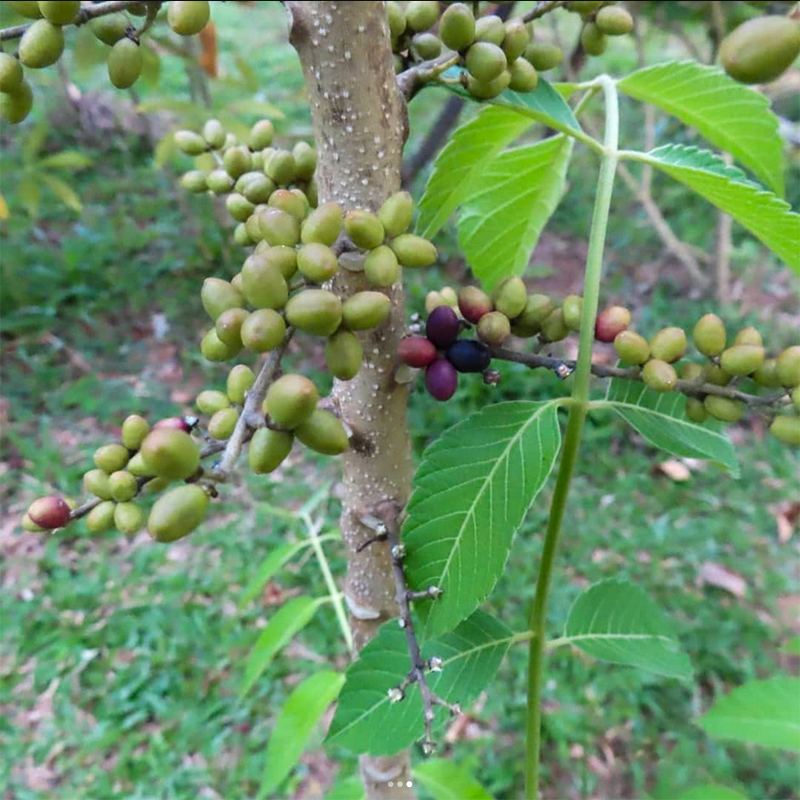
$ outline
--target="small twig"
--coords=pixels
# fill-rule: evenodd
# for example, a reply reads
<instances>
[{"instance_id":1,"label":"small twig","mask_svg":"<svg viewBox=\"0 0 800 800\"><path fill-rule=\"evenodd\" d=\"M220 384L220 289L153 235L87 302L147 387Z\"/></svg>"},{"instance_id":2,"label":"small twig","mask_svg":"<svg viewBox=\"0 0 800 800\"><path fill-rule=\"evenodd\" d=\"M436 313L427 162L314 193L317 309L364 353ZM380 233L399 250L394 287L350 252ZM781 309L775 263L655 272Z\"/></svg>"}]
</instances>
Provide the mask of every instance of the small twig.
<instances>
[{"instance_id":1,"label":"small twig","mask_svg":"<svg viewBox=\"0 0 800 800\"><path fill-rule=\"evenodd\" d=\"M397 75L398 88L408 101L427 83L435 79L448 68L456 64L460 57L458 53L448 53L435 59L419 63Z\"/></svg>"},{"instance_id":2,"label":"small twig","mask_svg":"<svg viewBox=\"0 0 800 800\"><path fill-rule=\"evenodd\" d=\"M566 0L548 0L537 2L533 9L521 17L524 22L528 22L539 18L549 13L557 8L566 6Z\"/></svg>"},{"instance_id":3,"label":"small twig","mask_svg":"<svg viewBox=\"0 0 800 800\"><path fill-rule=\"evenodd\" d=\"M399 509L391 501L383 504L377 509L376 516L380 519L383 530L378 532L385 534L389 546L399 612L399 625L404 631L412 667L401 685L388 690L391 702L403 701L407 687L416 683L423 701L423 716L426 735L421 745L426 755L430 755L435 749L432 732L432 724L435 718L435 706L446 707L453 714L461 713L459 704L452 704L434 694L430 688L425 674L426 670L441 671L442 667L441 659L434 657L425 662L422 657L410 610L410 601L422 597L431 598L442 593L437 587L430 587L426 592L412 592L407 588L403 567L405 551L400 539L398 520Z\"/></svg>"},{"instance_id":4,"label":"small twig","mask_svg":"<svg viewBox=\"0 0 800 800\"><path fill-rule=\"evenodd\" d=\"M766 406L780 404L787 401L785 393L779 392L763 395L748 394L730 386L723 386L707 383L699 383L695 380L678 380L674 389L690 396L714 395L742 401L752 406ZM565 377L575 370L576 361L516 351L501 347L494 347L490 349L493 358L523 364L533 369L544 368L552 371L560 377ZM642 381L641 371L638 367L626 368L592 363L591 373L602 378L618 378Z\"/></svg>"}]
</instances>

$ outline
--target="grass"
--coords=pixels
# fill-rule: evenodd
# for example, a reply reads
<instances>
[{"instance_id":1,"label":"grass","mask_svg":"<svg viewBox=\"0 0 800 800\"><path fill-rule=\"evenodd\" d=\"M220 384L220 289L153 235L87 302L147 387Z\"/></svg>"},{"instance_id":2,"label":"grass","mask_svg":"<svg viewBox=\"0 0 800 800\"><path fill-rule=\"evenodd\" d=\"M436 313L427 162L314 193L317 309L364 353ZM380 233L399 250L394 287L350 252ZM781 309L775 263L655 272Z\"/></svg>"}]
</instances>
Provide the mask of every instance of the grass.
<instances>
[{"instance_id":1,"label":"grass","mask_svg":"<svg viewBox=\"0 0 800 800\"><path fill-rule=\"evenodd\" d=\"M149 147L133 137L95 147L65 129L49 133L44 151L77 148L94 163L69 179L85 206L79 217L51 196L43 196L39 219L30 220L14 183L3 187L12 215L2 226L3 415L8 424L2 446L0 546L4 555L0 601L0 793L17 799L253 797L260 781L265 746L281 704L299 679L325 662L344 666L344 650L332 610L326 606L241 701L238 697L248 651L279 603L291 595L320 591L319 571L309 555L298 556L249 605L237 606L257 564L299 531L269 508L298 509L313 489L338 476L335 460L292 461L277 477L250 478L224 493L211 518L195 535L168 548L116 535L90 536L80 524L55 538L20 533L15 521L32 497L57 487L77 496L94 447L115 437L123 416L134 411L157 417L188 410L199 389L222 384L225 368L203 364L195 347L206 324L197 291L204 274L233 275L244 254L231 245L209 202L177 191L172 170L153 170ZM736 483L707 465L677 483L655 468L664 458L610 416L597 416L589 424L565 531L551 613L551 630L556 635L579 590L603 577L622 576L641 583L673 618L696 669L696 683L684 685L561 651L549 657L544 784L550 797L644 797L669 800L689 785L714 782L740 788L748 797L785 798L797 793L797 760L767 751L711 741L692 722L711 697L749 679L798 667L778 650L791 633L790 610L797 597L797 542L778 540L772 510L797 491L797 460L754 427L737 432L743 477ZM444 751L470 768L497 798L518 797L524 711L524 648L510 653L463 736ZM213 88L221 109L242 99L246 68L278 76L262 99L287 107L280 135L303 133L308 124L295 65L285 43L257 47L256 26L236 24L247 11L220 3L219 30L235 25L237 40L221 35L221 62L228 72ZM490 402L517 397L544 398L565 389L553 376L533 377L515 365L503 365L499 388L465 380L454 402L438 405L421 392L414 394L410 419L416 455L445 428ZM516 630L525 626L551 486L532 507L488 608ZM632 268L658 251L648 229L617 221L612 226L607 292L635 297ZM352 755L315 748L286 782L280 797L308 796L356 767ZM650 332L665 324L689 324L709 307L684 298L666 282L643 299L638 324ZM576 183L553 223L556 234L568 240L584 237L588 189ZM705 563L717 564L740 575L748 587L743 598L698 581ZM186 89L183 71L165 59L159 85L142 93L147 103ZM706 216L683 194L668 196L679 229L685 216L704 243ZM771 341L788 341L792 330L785 320L743 319L736 309L725 311L732 325L756 322ZM413 310L421 310L425 291L443 279L427 272L408 289ZM25 137L10 134L2 157L13 167ZM436 100L412 106L412 123L431 119ZM334 531L339 510L335 494L319 510ZM293 360L317 379L320 353ZM335 542L325 546L338 577L346 566ZM53 93L39 87L40 115L58 103ZM752 253L747 242L737 245L735 267L747 262ZM235 46L259 55L237 66ZM86 86L102 85L96 69L85 68ZM616 220L630 206L623 191Z\"/></svg>"}]
</instances>

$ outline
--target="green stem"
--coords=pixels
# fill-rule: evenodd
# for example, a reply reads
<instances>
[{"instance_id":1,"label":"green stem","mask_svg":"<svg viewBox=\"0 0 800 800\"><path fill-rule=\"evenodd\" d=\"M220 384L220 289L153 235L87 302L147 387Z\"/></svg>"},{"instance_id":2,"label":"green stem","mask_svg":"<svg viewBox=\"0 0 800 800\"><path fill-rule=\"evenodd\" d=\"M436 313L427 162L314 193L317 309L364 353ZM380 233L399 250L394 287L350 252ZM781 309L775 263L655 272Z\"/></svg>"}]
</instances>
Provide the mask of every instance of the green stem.
<instances>
[{"instance_id":1,"label":"green stem","mask_svg":"<svg viewBox=\"0 0 800 800\"><path fill-rule=\"evenodd\" d=\"M530 642L529 655L526 760L526 800L537 800L539 796L539 775L541 740L541 694L543 682L544 655L546 650L545 629L548 596L552 578L554 562L574 469L578 456L583 426L589 406L592 349L599 298L605 240L617 159L619 122L617 93L613 79L601 75L594 83L603 88L606 109L604 141L589 242L585 276L579 352L574 379L572 398L557 480L552 501L536 588L529 615Z\"/></svg>"}]
</instances>

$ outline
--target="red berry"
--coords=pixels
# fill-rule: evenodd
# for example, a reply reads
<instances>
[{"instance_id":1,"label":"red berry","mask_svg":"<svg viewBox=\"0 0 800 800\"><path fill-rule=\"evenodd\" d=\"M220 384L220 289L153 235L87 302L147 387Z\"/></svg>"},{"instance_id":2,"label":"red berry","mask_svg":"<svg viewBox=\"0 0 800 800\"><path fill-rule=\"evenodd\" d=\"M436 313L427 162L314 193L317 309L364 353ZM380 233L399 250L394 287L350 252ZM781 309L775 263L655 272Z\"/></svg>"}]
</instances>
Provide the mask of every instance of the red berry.
<instances>
[{"instance_id":1,"label":"red berry","mask_svg":"<svg viewBox=\"0 0 800 800\"><path fill-rule=\"evenodd\" d=\"M466 320L475 324L486 314L492 311L494 306L490 297L485 293L476 287L472 286L461 288L458 295L458 301L459 309Z\"/></svg>"},{"instance_id":2,"label":"red berry","mask_svg":"<svg viewBox=\"0 0 800 800\"><path fill-rule=\"evenodd\" d=\"M456 391L458 379L458 373L451 363L445 359L438 359L427 367L425 375L425 384L428 391L436 400L443 401L449 400Z\"/></svg>"},{"instance_id":3,"label":"red berry","mask_svg":"<svg viewBox=\"0 0 800 800\"><path fill-rule=\"evenodd\" d=\"M159 429L168 428L181 430L187 433L191 432L191 427L185 419L181 417L173 417L171 418L165 418L160 420L154 424L153 429Z\"/></svg>"},{"instance_id":4,"label":"red berry","mask_svg":"<svg viewBox=\"0 0 800 800\"><path fill-rule=\"evenodd\" d=\"M421 336L407 336L401 340L398 346L398 353L399 357L404 364L416 368L424 368L437 359L437 351L435 346L428 338Z\"/></svg>"},{"instance_id":5,"label":"red berry","mask_svg":"<svg viewBox=\"0 0 800 800\"><path fill-rule=\"evenodd\" d=\"M596 321L595 331L595 335L598 340L604 342L613 342L617 335L628 328L631 322L631 314L626 308L618 306L613 306L606 309L599 314Z\"/></svg>"},{"instance_id":6,"label":"red berry","mask_svg":"<svg viewBox=\"0 0 800 800\"><path fill-rule=\"evenodd\" d=\"M430 314L426 323L426 334L428 339L439 348L447 348L457 339L460 328L460 322L456 313L450 306L437 306Z\"/></svg>"},{"instance_id":7,"label":"red berry","mask_svg":"<svg viewBox=\"0 0 800 800\"><path fill-rule=\"evenodd\" d=\"M70 507L63 498L55 496L47 496L35 500L28 509L28 515L33 522L42 528L49 529L53 529L62 527L68 523L70 518Z\"/></svg>"}]
</instances>

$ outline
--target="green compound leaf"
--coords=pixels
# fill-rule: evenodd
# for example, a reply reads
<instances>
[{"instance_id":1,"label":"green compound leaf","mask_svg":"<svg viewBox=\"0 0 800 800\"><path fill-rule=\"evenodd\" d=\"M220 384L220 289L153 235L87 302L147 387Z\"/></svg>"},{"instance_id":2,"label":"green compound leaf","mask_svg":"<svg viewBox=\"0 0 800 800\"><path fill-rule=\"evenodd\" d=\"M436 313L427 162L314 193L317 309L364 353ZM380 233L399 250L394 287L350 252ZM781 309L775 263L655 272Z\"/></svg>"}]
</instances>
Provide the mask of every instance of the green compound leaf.
<instances>
[{"instance_id":1,"label":"green compound leaf","mask_svg":"<svg viewBox=\"0 0 800 800\"><path fill-rule=\"evenodd\" d=\"M792 212L790 206L779 197L748 179L741 170L730 166L712 152L682 145L666 145L645 154L626 152L626 157L651 164L685 185L734 218L788 265L791 269L800 274L800 215Z\"/></svg>"},{"instance_id":2,"label":"green compound leaf","mask_svg":"<svg viewBox=\"0 0 800 800\"><path fill-rule=\"evenodd\" d=\"M409 585L419 589L435 585L444 591L436 600L419 602L427 636L432 637L452 628L474 611L490 593L505 566L515 532L554 466L561 440L557 416L558 400L545 402L509 402L489 406L449 429L426 450L416 474L402 534L407 553L405 565Z\"/></svg>"},{"instance_id":3,"label":"green compound leaf","mask_svg":"<svg viewBox=\"0 0 800 800\"><path fill-rule=\"evenodd\" d=\"M465 199L458 221L459 243L473 272L488 289L503 277L522 274L543 229L563 196L566 175L574 141L559 134L533 145L504 152L492 161L486 169L479 187Z\"/></svg>"},{"instance_id":4,"label":"green compound leaf","mask_svg":"<svg viewBox=\"0 0 800 800\"><path fill-rule=\"evenodd\" d=\"M763 680L754 680L739 687L717 700L713 707L698 720L698 724L712 737L731 739L772 748L796 751L800 749L800 679L795 677L778 676Z\"/></svg>"},{"instance_id":5,"label":"green compound leaf","mask_svg":"<svg viewBox=\"0 0 800 800\"><path fill-rule=\"evenodd\" d=\"M733 80L717 67L701 64L695 61L660 63L632 73L617 83L620 92L655 106L695 128L711 143L730 154L749 169L778 195L784 196L784 142L779 133L778 118L771 112L769 99L761 92Z\"/></svg>"},{"instance_id":6,"label":"green compound leaf","mask_svg":"<svg viewBox=\"0 0 800 800\"><path fill-rule=\"evenodd\" d=\"M728 438L714 422L702 425L690 422L685 415L686 397L678 392L659 393L648 388L641 382L615 378L609 384L606 400L591 404L595 408L611 408L654 446L677 456L710 460L723 466L736 478L739 474L739 466L733 446Z\"/></svg>"},{"instance_id":7,"label":"green compound leaf","mask_svg":"<svg viewBox=\"0 0 800 800\"><path fill-rule=\"evenodd\" d=\"M409 656L404 632L394 620L384 624L376 636L361 652L358 660L349 667L327 741L341 745L355 752L382 755L397 753L424 735L423 704L416 683L407 688L405 699L397 703L390 703L387 691L401 684L409 669ZM459 703L465 706L488 685L514 637L505 624L479 609L451 632L421 645L423 658L437 656L444 661L441 673L429 673L428 680L431 690L450 703ZM450 716L446 709L438 708L434 726L440 725Z\"/></svg>"},{"instance_id":8,"label":"green compound leaf","mask_svg":"<svg viewBox=\"0 0 800 800\"><path fill-rule=\"evenodd\" d=\"M627 581L611 579L593 585L576 599L569 612L564 635L557 643L574 645L595 658L605 661L637 667L662 675L686 680L692 677L692 668L688 657L681 652L670 621L641 588Z\"/></svg>"}]
</instances>

